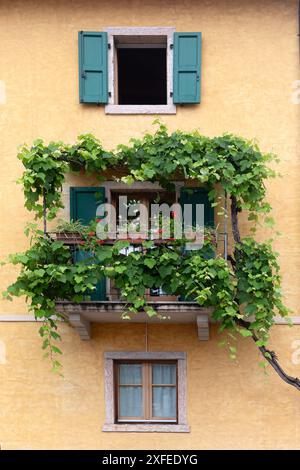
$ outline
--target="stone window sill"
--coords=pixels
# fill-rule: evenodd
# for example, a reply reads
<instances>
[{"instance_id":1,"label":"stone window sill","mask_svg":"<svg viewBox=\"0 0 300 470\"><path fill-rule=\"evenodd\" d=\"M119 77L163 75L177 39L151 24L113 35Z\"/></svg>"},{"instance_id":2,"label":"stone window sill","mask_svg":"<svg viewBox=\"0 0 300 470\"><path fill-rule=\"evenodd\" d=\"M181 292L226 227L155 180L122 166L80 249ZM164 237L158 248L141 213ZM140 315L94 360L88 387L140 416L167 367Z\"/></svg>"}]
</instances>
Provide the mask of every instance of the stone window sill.
<instances>
[{"instance_id":1,"label":"stone window sill","mask_svg":"<svg viewBox=\"0 0 300 470\"><path fill-rule=\"evenodd\" d=\"M103 424L102 431L105 432L154 432L177 433L186 433L190 432L190 426L183 424L173 424L175 425L169 424L108 424Z\"/></svg>"},{"instance_id":2,"label":"stone window sill","mask_svg":"<svg viewBox=\"0 0 300 470\"><path fill-rule=\"evenodd\" d=\"M162 105L125 105L109 104L105 106L105 113L108 114L176 114L176 106L172 104Z\"/></svg>"}]
</instances>

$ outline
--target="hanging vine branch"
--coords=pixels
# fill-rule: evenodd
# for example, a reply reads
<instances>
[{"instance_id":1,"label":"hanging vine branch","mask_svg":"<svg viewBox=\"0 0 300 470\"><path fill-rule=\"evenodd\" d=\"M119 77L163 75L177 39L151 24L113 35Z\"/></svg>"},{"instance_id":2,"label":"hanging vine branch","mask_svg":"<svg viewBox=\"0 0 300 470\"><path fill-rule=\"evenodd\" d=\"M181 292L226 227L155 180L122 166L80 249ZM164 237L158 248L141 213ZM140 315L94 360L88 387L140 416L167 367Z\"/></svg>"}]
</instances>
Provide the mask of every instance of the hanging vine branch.
<instances>
[{"instance_id":1,"label":"hanging vine branch","mask_svg":"<svg viewBox=\"0 0 300 470\"><path fill-rule=\"evenodd\" d=\"M43 226L44 236L48 235L47 234L47 206L46 201L45 188L43 191Z\"/></svg>"},{"instance_id":2,"label":"hanging vine branch","mask_svg":"<svg viewBox=\"0 0 300 470\"><path fill-rule=\"evenodd\" d=\"M277 257L269 242L258 243L252 236L242 237L239 230L238 217L241 210L247 210L250 224L256 223L259 216L270 224L270 206L266 201L265 180L276 175L267 164L277 159L273 154L263 154L254 142L229 134L214 138L207 138L197 132L185 133L179 130L169 134L165 126L161 125L154 134L147 134L141 139L134 139L129 146L121 145L114 151L105 151L99 140L89 134L80 136L74 146L52 141L48 146L41 140L35 141L32 147L23 146L18 156L26 169L20 181L24 189L25 205L28 210L35 212L37 219L43 219L43 232L34 228L31 246L26 252L10 256L10 262L21 266L20 274L4 294L7 298L24 295L30 300L30 307L36 317L44 321L44 330L40 331L44 341L43 347L50 349L50 356L61 351L52 342L60 339L57 329L55 301L59 298L77 302L83 300L103 277L113 278L128 306L126 314L134 315L144 310L149 316L156 315L155 310L147 304L146 293L149 288L161 287L174 295L181 295L193 299L201 306L214 306L213 319L219 323L221 330L227 329L253 339L266 360L285 382L299 389L299 380L287 375L280 366L275 354L267 348L269 333L276 315L287 316L289 311L283 304L280 288L281 282ZM120 249L129 245L127 241L117 242L111 246L103 245L95 235L96 222L85 228L79 228L82 239L80 249L92 254L92 258L74 263L68 248L61 243L44 236L47 230L46 221L55 218L62 205L61 190L66 173L83 171L103 179L108 168L112 171L122 168L125 173L121 180L128 184L138 181L158 182L166 189L173 188L173 180L190 180L208 187L210 200L216 205L216 186L223 188L229 199L234 250L228 257L229 263L216 253L213 237L207 236L203 248L182 256L182 245L186 240L169 241L167 245L154 246L151 241L143 242L143 251L129 253L126 257ZM215 257L210 258L213 250Z\"/></svg>"},{"instance_id":3,"label":"hanging vine branch","mask_svg":"<svg viewBox=\"0 0 300 470\"><path fill-rule=\"evenodd\" d=\"M260 346L258 347L264 358L267 361L280 377L283 381L300 391L300 381L297 377L293 377L287 374L282 368L279 363L275 352L269 349L264 346ZM237 320L237 324L249 331L251 331L251 323L240 319ZM259 343L259 340L253 331L251 335L255 343Z\"/></svg>"},{"instance_id":4,"label":"hanging vine branch","mask_svg":"<svg viewBox=\"0 0 300 470\"><path fill-rule=\"evenodd\" d=\"M241 238L238 226L238 213L239 211L237 205L237 201L235 196L231 195L230 200L231 198L231 216L232 230L233 238L236 244L237 243L241 243Z\"/></svg>"},{"instance_id":5,"label":"hanging vine branch","mask_svg":"<svg viewBox=\"0 0 300 470\"><path fill-rule=\"evenodd\" d=\"M265 360L267 361L280 377L283 380L288 384L294 387L300 391L300 380L296 377L297 378L292 377L285 372L280 365L277 357L274 351L269 350L265 345L261 343L259 339L253 330L253 327L251 322L241 319L237 319L236 323L240 326L251 332L251 336L254 342L257 344L260 351ZM238 215L237 202L235 197L231 195L231 208L232 226L232 230L233 236L235 243L241 243L241 238L239 228L238 219ZM230 257L234 270L236 267L236 263L232 257Z\"/></svg>"}]
</instances>

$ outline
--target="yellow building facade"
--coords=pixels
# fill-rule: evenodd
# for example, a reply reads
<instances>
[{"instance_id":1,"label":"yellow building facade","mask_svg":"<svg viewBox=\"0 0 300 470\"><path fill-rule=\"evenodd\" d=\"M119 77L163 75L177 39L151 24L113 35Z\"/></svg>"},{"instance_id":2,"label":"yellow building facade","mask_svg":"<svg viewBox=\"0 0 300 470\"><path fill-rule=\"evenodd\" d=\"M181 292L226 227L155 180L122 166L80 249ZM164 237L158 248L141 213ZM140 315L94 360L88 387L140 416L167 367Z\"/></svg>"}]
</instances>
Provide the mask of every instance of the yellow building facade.
<instances>
[{"instance_id":1,"label":"yellow building facade","mask_svg":"<svg viewBox=\"0 0 300 470\"><path fill-rule=\"evenodd\" d=\"M300 135L299 130L299 53L297 0L266 0L249 2L234 0L199 1L159 0L108 1L78 0L72 3L56 0L46 2L1 0L0 5L1 58L0 63L0 143L2 163L0 173L0 254L2 259L10 253L25 250L29 243L22 230L32 216L25 210L22 188L14 183L22 174L22 165L16 157L19 145L32 142L35 138L73 142L79 134L90 132L100 139L105 148L113 148L152 129L154 114L107 114L104 106L81 104L78 98L78 31L104 31L109 28L173 28L178 32L202 31L202 95L200 104L177 106L176 113L159 116L170 130L180 129L190 131L196 128L209 137L227 132L256 139L263 151L272 151L280 156L279 170L283 176L268 183L268 200L272 203L276 227L282 234L275 244L280 256L286 304L292 309L295 325L291 328L284 324L275 324L271 336L271 346L277 353L286 371L296 377L300 372L300 316L299 311L300 251L298 240L300 229L300 208L298 192ZM225 349L217 347L221 338L215 325L210 325L210 341L199 341L196 324L93 323L90 341L82 341L73 327L61 324L64 378L51 374L49 365L42 357L38 326L30 316L23 298L10 302L0 300L0 443L1 449L177 449L300 448L300 426L297 417L300 411L299 391L287 386L270 368L266 376L258 364L261 359L258 350L250 339L239 340L237 362L231 362ZM186 403L188 432L103 432L106 417L104 362L105 353L121 351L146 352L184 352L186 356ZM3 291L16 277L17 272L11 265L0 268L0 287ZM88 186L87 181L77 176L68 181L71 185Z\"/></svg>"}]
</instances>

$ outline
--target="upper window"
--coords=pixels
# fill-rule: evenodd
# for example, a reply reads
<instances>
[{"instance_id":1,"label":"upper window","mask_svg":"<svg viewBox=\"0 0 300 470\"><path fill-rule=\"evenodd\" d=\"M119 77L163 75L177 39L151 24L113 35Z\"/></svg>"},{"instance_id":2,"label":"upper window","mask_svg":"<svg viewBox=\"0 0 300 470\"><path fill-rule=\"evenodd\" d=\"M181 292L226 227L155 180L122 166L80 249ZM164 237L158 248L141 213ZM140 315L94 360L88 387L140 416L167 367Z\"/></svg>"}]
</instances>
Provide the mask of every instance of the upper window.
<instances>
[{"instance_id":1,"label":"upper window","mask_svg":"<svg viewBox=\"0 0 300 470\"><path fill-rule=\"evenodd\" d=\"M109 114L176 114L176 104L192 104L200 102L201 61L201 33L175 33L175 29L170 27L162 28L155 27L151 28L109 28L104 32L79 32L79 86L80 102L106 104L105 111Z\"/></svg>"},{"instance_id":2,"label":"upper window","mask_svg":"<svg viewBox=\"0 0 300 470\"><path fill-rule=\"evenodd\" d=\"M108 80L110 91L106 108L106 113L123 113L127 114L134 113L176 113L176 107L173 101L173 86L172 82L173 70L173 40L174 28L110 28L107 30L108 36Z\"/></svg>"}]
</instances>

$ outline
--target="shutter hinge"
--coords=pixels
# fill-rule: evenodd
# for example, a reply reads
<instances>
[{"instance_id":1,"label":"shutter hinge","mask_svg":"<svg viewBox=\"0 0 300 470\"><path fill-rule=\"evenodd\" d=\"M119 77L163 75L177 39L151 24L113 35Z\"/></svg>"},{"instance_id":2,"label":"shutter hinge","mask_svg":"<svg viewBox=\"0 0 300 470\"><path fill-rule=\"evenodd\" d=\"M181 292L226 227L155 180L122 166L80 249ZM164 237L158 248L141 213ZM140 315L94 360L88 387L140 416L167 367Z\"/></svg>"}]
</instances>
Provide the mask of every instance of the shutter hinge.
<instances>
[{"instance_id":1,"label":"shutter hinge","mask_svg":"<svg viewBox=\"0 0 300 470\"><path fill-rule=\"evenodd\" d=\"M108 49L111 49L111 45L112 44L108 43Z\"/></svg>"},{"instance_id":2,"label":"shutter hinge","mask_svg":"<svg viewBox=\"0 0 300 470\"><path fill-rule=\"evenodd\" d=\"M108 96L111 97L112 96L111 92L108 92Z\"/></svg>"},{"instance_id":3,"label":"shutter hinge","mask_svg":"<svg viewBox=\"0 0 300 470\"><path fill-rule=\"evenodd\" d=\"M174 48L174 44L170 44L170 49L173 49Z\"/></svg>"},{"instance_id":4,"label":"shutter hinge","mask_svg":"<svg viewBox=\"0 0 300 470\"><path fill-rule=\"evenodd\" d=\"M173 92L170 92L170 97L173 97Z\"/></svg>"}]
</instances>

